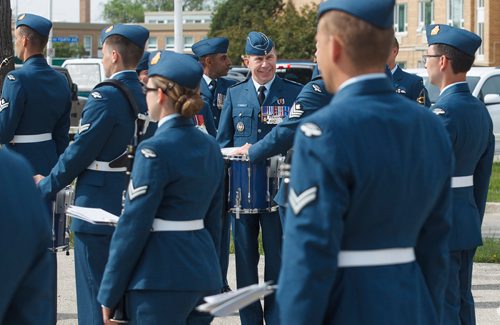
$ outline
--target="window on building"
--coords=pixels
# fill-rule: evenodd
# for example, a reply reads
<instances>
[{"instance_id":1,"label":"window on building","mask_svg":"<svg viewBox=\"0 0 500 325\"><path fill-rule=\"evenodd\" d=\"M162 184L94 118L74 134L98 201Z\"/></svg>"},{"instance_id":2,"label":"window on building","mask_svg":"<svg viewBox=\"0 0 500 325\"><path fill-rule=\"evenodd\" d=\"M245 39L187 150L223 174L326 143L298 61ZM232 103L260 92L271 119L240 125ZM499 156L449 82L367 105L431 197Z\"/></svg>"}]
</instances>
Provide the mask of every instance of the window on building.
<instances>
[{"instance_id":1,"label":"window on building","mask_svg":"<svg viewBox=\"0 0 500 325\"><path fill-rule=\"evenodd\" d=\"M484 40L485 32L484 27L485 29L485 17L484 10L485 12L484 4L484 0L477 0L477 8L476 15L477 29L476 31L479 36ZM482 42L477 52L478 58L480 60L484 60L484 42Z\"/></svg>"},{"instance_id":2,"label":"window on building","mask_svg":"<svg viewBox=\"0 0 500 325\"><path fill-rule=\"evenodd\" d=\"M172 36L167 36L165 39L165 49L170 49L168 50L174 49L175 45L175 38Z\"/></svg>"},{"instance_id":3,"label":"window on building","mask_svg":"<svg viewBox=\"0 0 500 325\"><path fill-rule=\"evenodd\" d=\"M464 27L464 0L448 0L447 10L448 24L455 27L462 28Z\"/></svg>"},{"instance_id":4,"label":"window on building","mask_svg":"<svg viewBox=\"0 0 500 325\"><path fill-rule=\"evenodd\" d=\"M159 24L163 24L166 22L163 20L158 20L157 24L158 23Z\"/></svg>"},{"instance_id":5,"label":"window on building","mask_svg":"<svg viewBox=\"0 0 500 325\"><path fill-rule=\"evenodd\" d=\"M153 50L157 50L158 49L157 38L158 37L151 37L148 39L148 43L147 50L149 51Z\"/></svg>"},{"instance_id":6,"label":"window on building","mask_svg":"<svg viewBox=\"0 0 500 325\"><path fill-rule=\"evenodd\" d=\"M184 36L184 47L187 48L191 48L194 43L194 37L192 36Z\"/></svg>"},{"instance_id":7,"label":"window on building","mask_svg":"<svg viewBox=\"0 0 500 325\"><path fill-rule=\"evenodd\" d=\"M484 8L484 4L485 0L479 0L477 1L478 3L478 7L480 8Z\"/></svg>"},{"instance_id":8,"label":"window on building","mask_svg":"<svg viewBox=\"0 0 500 325\"><path fill-rule=\"evenodd\" d=\"M85 52L85 56L90 57L92 57L92 43L93 37L88 35L87 35L83 37L83 45Z\"/></svg>"},{"instance_id":9,"label":"window on building","mask_svg":"<svg viewBox=\"0 0 500 325\"><path fill-rule=\"evenodd\" d=\"M147 23L152 24L156 24L157 22L157 20L151 19L150 20L149 19Z\"/></svg>"},{"instance_id":10,"label":"window on building","mask_svg":"<svg viewBox=\"0 0 500 325\"><path fill-rule=\"evenodd\" d=\"M417 32L421 32L425 31L425 27L428 25L432 24L434 21L434 1L432 0L420 0L419 3L419 18Z\"/></svg>"},{"instance_id":11,"label":"window on building","mask_svg":"<svg viewBox=\"0 0 500 325\"><path fill-rule=\"evenodd\" d=\"M478 23L478 28L477 32L480 37L484 40L484 22L480 22L482 23ZM484 43L483 41L478 49L477 54L478 55L484 55Z\"/></svg>"},{"instance_id":12,"label":"window on building","mask_svg":"<svg viewBox=\"0 0 500 325\"><path fill-rule=\"evenodd\" d=\"M400 3L402 4L398 4L395 6L394 17L394 24L395 32L398 33L407 32L407 4L405 3Z\"/></svg>"}]
</instances>

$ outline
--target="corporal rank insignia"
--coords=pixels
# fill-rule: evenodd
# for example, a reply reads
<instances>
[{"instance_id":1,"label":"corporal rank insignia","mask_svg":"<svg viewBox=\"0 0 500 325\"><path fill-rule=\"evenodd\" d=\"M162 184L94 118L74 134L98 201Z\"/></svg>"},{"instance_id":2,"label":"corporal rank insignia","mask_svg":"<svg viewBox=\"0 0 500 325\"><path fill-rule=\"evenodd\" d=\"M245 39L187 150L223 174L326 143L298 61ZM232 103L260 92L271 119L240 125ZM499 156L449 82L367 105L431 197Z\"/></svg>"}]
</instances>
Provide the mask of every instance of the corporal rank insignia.
<instances>
[{"instance_id":1,"label":"corporal rank insignia","mask_svg":"<svg viewBox=\"0 0 500 325\"><path fill-rule=\"evenodd\" d=\"M96 99L101 99L103 98L100 92L96 91L95 91L91 93L91 96Z\"/></svg>"},{"instance_id":2,"label":"corporal rank insignia","mask_svg":"<svg viewBox=\"0 0 500 325\"><path fill-rule=\"evenodd\" d=\"M78 129L78 132L79 134L84 132L88 130L90 128L91 124L89 122L88 124L80 125Z\"/></svg>"},{"instance_id":3,"label":"corporal rank insignia","mask_svg":"<svg viewBox=\"0 0 500 325\"><path fill-rule=\"evenodd\" d=\"M133 181L131 178L128 188L128 192L129 200L131 201L138 197L147 193L148 186L143 186L136 188L134 188Z\"/></svg>"},{"instance_id":4,"label":"corporal rank insignia","mask_svg":"<svg viewBox=\"0 0 500 325\"><path fill-rule=\"evenodd\" d=\"M302 209L310 203L314 201L316 199L317 195L317 187L312 187L304 191L299 195L296 194L293 188L291 190L289 196L289 203L295 215L299 214Z\"/></svg>"},{"instance_id":5,"label":"corporal rank insignia","mask_svg":"<svg viewBox=\"0 0 500 325\"><path fill-rule=\"evenodd\" d=\"M240 121L241 122L238 122L236 127L238 132L240 132L240 133L244 131L245 127L244 123Z\"/></svg>"},{"instance_id":6,"label":"corporal rank insignia","mask_svg":"<svg viewBox=\"0 0 500 325\"><path fill-rule=\"evenodd\" d=\"M11 81L15 81L16 79L14 75L10 74L8 74L7 77L7 79Z\"/></svg>"},{"instance_id":7,"label":"corporal rank insignia","mask_svg":"<svg viewBox=\"0 0 500 325\"><path fill-rule=\"evenodd\" d=\"M312 123L304 123L304 124L300 126L300 130L308 137L319 137L322 133L322 131L316 124Z\"/></svg>"},{"instance_id":8,"label":"corporal rank insignia","mask_svg":"<svg viewBox=\"0 0 500 325\"><path fill-rule=\"evenodd\" d=\"M443 115L447 112L444 109L440 108L435 108L431 111L435 114L439 116L439 115Z\"/></svg>"},{"instance_id":9,"label":"corporal rank insignia","mask_svg":"<svg viewBox=\"0 0 500 325\"><path fill-rule=\"evenodd\" d=\"M9 102L7 101L3 98L1 98L0 103L0 112L9 107Z\"/></svg>"},{"instance_id":10,"label":"corporal rank insignia","mask_svg":"<svg viewBox=\"0 0 500 325\"><path fill-rule=\"evenodd\" d=\"M289 113L289 118L299 118L303 115L304 111L303 112L302 106L301 104L296 102L297 103L294 103Z\"/></svg>"},{"instance_id":11,"label":"corporal rank insignia","mask_svg":"<svg viewBox=\"0 0 500 325\"><path fill-rule=\"evenodd\" d=\"M316 84L312 84L312 87L315 92L322 93L321 87L320 86Z\"/></svg>"},{"instance_id":12,"label":"corporal rank insignia","mask_svg":"<svg viewBox=\"0 0 500 325\"><path fill-rule=\"evenodd\" d=\"M260 113L261 122L267 124L274 124L272 125L278 124L282 122L284 118L288 116L290 110L290 106L262 106L261 109L261 115Z\"/></svg>"},{"instance_id":13,"label":"corporal rank insignia","mask_svg":"<svg viewBox=\"0 0 500 325\"><path fill-rule=\"evenodd\" d=\"M146 158L156 158L157 156L157 154L152 150L147 148L143 148L142 150L141 148L141 154Z\"/></svg>"}]
</instances>

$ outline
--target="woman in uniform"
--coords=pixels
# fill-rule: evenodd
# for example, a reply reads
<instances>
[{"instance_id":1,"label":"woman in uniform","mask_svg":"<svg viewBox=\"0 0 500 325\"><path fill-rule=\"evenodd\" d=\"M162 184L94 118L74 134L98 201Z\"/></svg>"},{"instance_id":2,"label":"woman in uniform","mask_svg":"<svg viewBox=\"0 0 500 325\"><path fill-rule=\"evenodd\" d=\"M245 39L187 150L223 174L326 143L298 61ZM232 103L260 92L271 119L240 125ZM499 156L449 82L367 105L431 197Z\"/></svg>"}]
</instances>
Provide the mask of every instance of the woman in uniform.
<instances>
[{"instance_id":1,"label":"woman in uniform","mask_svg":"<svg viewBox=\"0 0 500 325\"><path fill-rule=\"evenodd\" d=\"M130 182L127 191L125 207L112 239L109 258L97 300L102 304L105 323L110 324L109 318L122 296L126 297L126 310L132 324L188 324L193 322L207 324L212 320L211 316L196 312L195 307L201 303L204 296L220 292L222 286L220 266L218 260L223 187L223 160L219 147L213 138L196 129L192 121L203 105L198 88L203 72L197 61L187 55L164 51L151 56L146 93L149 115L158 122L158 129L154 136L142 142L137 148Z\"/></svg>"}]
</instances>

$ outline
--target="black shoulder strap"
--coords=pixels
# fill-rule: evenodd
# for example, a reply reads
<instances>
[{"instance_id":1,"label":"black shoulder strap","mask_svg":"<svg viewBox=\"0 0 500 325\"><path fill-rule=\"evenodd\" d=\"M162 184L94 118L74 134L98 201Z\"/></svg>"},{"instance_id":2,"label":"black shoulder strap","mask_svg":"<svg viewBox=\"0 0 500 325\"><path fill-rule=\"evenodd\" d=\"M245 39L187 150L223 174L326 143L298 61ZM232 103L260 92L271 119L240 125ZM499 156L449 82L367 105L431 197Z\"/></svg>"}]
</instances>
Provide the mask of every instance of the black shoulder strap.
<instances>
[{"instance_id":1,"label":"black shoulder strap","mask_svg":"<svg viewBox=\"0 0 500 325\"><path fill-rule=\"evenodd\" d=\"M108 85L112 86L120 90L125 97L129 103L134 113L135 117L139 116L140 112L137 103L128 87L122 82L118 80L114 79L107 79L102 82L98 84L93 88L96 89L99 87Z\"/></svg>"}]
</instances>

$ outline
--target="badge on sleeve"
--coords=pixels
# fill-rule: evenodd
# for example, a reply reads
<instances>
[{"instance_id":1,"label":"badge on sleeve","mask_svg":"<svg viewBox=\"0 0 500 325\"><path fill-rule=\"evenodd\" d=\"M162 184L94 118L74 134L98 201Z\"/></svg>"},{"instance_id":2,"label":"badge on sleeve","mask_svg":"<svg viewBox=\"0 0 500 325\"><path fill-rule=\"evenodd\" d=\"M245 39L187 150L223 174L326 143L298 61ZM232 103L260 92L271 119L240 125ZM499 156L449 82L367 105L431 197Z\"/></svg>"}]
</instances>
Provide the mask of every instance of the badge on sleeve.
<instances>
[{"instance_id":1,"label":"badge on sleeve","mask_svg":"<svg viewBox=\"0 0 500 325\"><path fill-rule=\"evenodd\" d=\"M101 99L103 98L100 92L96 91L95 91L91 93L91 96L96 99Z\"/></svg>"},{"instance_id":2,"label":"badge on sleeve","mask_svg":"<svg viewBox=\"0 0 500 325\"><path fill-rule=\"evenodd\" d=\"M299 195L296 194L293 188L291 190L289 196L289 203L295 215L299 214L301 210L316 199L317 195L317 187L312 187L304 191Z\"/></svg>"},{"instance_id":3,"label":"badge on sleeve","mask_svg":"<svg viewBox=\"0 0 500 325\"><path fill-rule=\"evenodd\" d=\"M9 102L7 101L3 98L1 98L0 103L0 112L9 107Z\"/></svg>"},{"instance_id":4,"label":"badge on sleeve","mask_svg":"<svg viewBox=\"0 0 500 325\"><path fill-rule=\"evenodd\" d=\"M152 150L147 148L143 148L142 150L141 148L141 153L144 157L149 159L150 158L156 158L157 156L157 154Z\"/></svg>"},{"instance_id":5,"label":"badge on sleeve","mask_svg":"<svg viewBox=\"0 0 500 325\"><path fill-rule=\"evenodd\" d=\"M7 79L11 81L15 81L16 79L14 75L10 74L8 74L7 77Z\"/></svg>"},{"instance_id":6,"label":"badge on sleeve","mask_svg":"<svg viewBox=\"0 0 500 325\"><path fill-rule=\"evenodd\" d=\"M447 112L444 109L440 108L435 108L431 111L435 114L439 116L439 115L443 115Z\"/></svg>"},{"instance_id":7,"label":"badge on sleeve","mask_svg":"<svg viewBox=\"0 0 500 325\"><path fill-rule=\"evenodd\" d=\"M240 133L244 131L245 127L244 123L240 121L240 122L237 123L237 127L236 127L238 132L240 132Z\"/></svg>"},{"instance_id":8,"label":"badge on sleeve","mask_svg":"<svg viewBox=\"0 0 500 325\"><path fill-rule=\"evenodd\" d=\"M80 134L86 131L90 128L91 124L89 122L88 124L80 125L78 129L78 133Z\"/></svg>"},{"instance_id":9,"label":"badge on sleeve","mask_svg":"<svg viewBox=\"0 0 500 325\"><path fill-rule=\"evenodd\" d=\"M316 84L312 84L312 87L315 92L322 93L321 87L320 86Z\"/></svg>"},{"instance_id":10,"label":"badge on sleeve","mask_svg":"<svg viewBox=\"0 0 500 325\"><path fill-rule=\"evenodd\" d=\"M289 114L289 118L299 118L303 115L304 111L303 112L302 106L301 104L296 102L292 107Z\"/></svg>"},{"instance_id":11,"label":"badge on sleeve","mask_svg":"<svg viewBox=\"0 0 500 325\"><path fill-rule=\"evenodd\" d=\"M303 132L306 137L318 137L322 135L322 130L316 124L312 123L305 123L300 126L300 130Z\"/></svg>"},{"instance_id":12,"label":"badge on sleeve","mask_svg":"<svg viewBox=\"0 0 500 325\"><path fill-rule=\"evenodd\" d=\"M147 193L148 186L147 185L136 188L134 188L133 181L131 178L128 188L128 192L129 200L131 201L138 197Z\"/></svg>"},{"instance_id":13,"label":"badge on sleeve","mask_svg":"<svg viewBox=\"0 0 500 325\"><path fill-rule=\"evenodd\" d=\"M401 94L405 94L407 93L405 89L399 88L397 88L396 91L396 93Z\"/></svg>"}]
</instances>

